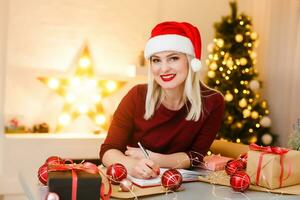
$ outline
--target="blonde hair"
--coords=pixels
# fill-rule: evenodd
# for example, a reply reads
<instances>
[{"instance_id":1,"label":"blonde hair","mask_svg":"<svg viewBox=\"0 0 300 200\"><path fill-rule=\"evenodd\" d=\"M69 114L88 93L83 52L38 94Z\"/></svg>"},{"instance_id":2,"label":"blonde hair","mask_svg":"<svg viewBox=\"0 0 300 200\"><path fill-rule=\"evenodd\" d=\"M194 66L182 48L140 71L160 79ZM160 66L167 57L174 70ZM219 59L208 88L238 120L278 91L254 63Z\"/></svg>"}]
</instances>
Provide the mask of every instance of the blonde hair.
<instances>
[{"instance_id":1,"label":"blonde hair","mask_svg":"<svg viewBox=\"0 0 300 200\"><path fill-rule=\"evenodd\" d=\"M190 62L192 57L186 54L188 62L188 74L184 84L183 98L185 101L185 106L188 108L187 104L189 101L191 105L186 116L186 120L198 121L201 115L202 109L202 105L200 83L200 71L194 72L191 69ZM162 90L159 84L155 81L151 71L151 67L148 67L148 82L146 99L145 106L145 110L144 119L149 120L153 116L155 111L162 102L163 98L162 97Z\"/></svg>"}]
</instances>

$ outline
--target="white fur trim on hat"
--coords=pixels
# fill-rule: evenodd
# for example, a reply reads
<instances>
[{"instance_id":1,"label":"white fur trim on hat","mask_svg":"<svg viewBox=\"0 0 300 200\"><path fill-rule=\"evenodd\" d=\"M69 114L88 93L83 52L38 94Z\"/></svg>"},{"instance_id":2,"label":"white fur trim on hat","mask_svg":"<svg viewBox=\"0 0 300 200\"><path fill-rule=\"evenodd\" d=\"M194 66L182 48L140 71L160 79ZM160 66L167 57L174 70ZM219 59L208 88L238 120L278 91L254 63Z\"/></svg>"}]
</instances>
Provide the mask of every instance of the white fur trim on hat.
<instances>
[{"instance_id":1,"label":"white fur trim on hat","mask_svg":"<svg viewBox=\"0 0 300 200\"><path fill-rule=\"evenodd\" d=\"M199 71L201 69L202 65L201 61L199 59L195 58L194 57L191 61L191 67L194 72Z\"/></svg>"},{"instance_id":2,"label":"white fur trim on hat","mask_svg":"<svg viewBox=\"0 0 300 200\"><path fill-rule=\"evenodd\" d=\"M154 54L159 52L168 51L175 51L188 54L194 56L195 56L194 49L193 45L189 38L180 35L174 34L168 34L164 35L159 35L149 39L146 44L144 51L144 55L146 59L148 59Z\"/></svg>"}]
</instances>

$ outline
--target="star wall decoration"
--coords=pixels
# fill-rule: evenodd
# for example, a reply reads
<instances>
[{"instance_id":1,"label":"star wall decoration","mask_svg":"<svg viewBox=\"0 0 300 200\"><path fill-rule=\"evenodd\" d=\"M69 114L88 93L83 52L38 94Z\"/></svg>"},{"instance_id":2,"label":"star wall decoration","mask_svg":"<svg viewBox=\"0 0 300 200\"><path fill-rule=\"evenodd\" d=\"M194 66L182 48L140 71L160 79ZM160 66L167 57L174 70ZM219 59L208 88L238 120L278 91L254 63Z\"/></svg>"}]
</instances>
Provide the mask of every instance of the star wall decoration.
<instances>
[{"instance_id":1,"label":"star wall decoration","mask_svg":"<svg viewBox=\"0 0 300 200\"><path fill-rule=\"evenodd\" d=\"M89 49L87 45L85 45L80 55L76 60L75 73L70 76L62 78L54 77L38 77L39 80L45 84L52 90L63 98L64 102L62 110L58 118L55 132L62 132L64 128L68 126L76 119L80 116L85 115L97 125L101 129L106 129L108 121L105 115L105 111L101 102L103 98L107 97L118 91L125 83L125 81L112 80L108 79L102 79L95 76L93 63Z\"/></svg>"}]
</instances>

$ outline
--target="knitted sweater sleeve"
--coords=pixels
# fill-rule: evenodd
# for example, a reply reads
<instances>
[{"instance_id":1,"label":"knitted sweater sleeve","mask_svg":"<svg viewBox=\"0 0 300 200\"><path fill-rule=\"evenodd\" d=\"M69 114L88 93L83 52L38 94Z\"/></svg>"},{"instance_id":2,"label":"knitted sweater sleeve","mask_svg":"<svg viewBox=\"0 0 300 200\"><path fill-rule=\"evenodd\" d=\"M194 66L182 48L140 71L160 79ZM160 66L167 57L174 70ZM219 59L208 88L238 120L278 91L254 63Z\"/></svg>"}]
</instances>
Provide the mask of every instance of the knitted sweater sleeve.
<instances>
[{"instance_id":1,"label":"knitted sweater sleeve","mask_svg":"<svg viewBox=\"0 0 300 200\"><path fill-rule=\"evenodd\" d=\"M115 149L119 150L123 152L126 150L126 145L127 145L133 130L134 124L135 107L136 103L137 94L138 86L135 86L124 96L117 108L113 116L113 118L110 126L108 132L107 136L104 142L101 146L100 151L100 161L102 161L103 156L106 151L110 149Z\"/></svg>"}]
</instances>

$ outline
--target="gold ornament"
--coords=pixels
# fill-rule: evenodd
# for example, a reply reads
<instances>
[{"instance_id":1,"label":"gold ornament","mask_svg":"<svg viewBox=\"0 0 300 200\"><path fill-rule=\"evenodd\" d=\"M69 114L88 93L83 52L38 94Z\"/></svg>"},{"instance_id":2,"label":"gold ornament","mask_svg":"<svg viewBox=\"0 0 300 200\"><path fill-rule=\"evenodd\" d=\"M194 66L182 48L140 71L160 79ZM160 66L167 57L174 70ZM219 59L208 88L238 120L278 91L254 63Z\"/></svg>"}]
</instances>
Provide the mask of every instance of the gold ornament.
<instances>
[{"instance_id":1,"label":"gold ornament","mask_svg":"<svg viewBox=\"0 0 300 200\"><path fill-rule=\"evenodd\" d=\"M251 116L253 119L257 119L259 116L258 112L256 111L252 111Z\"/></svg>"},{"instance_id":2,"label":"gold ornament","mask_svg":"<svg viewBox=\"0 0 300 200\"><path fill-rule=\"evenodd\" d=\"M236 123L236 127L240 129L241 127L242 129L242 123L238 122Z\"/></svg>"},{"instance_id":3,"label":"gold ornament","mask_svg":"<svg viewBox=\"0 0 300 200\"><path fill-rule=\"evenodd\" d=\"M236 42L238 42L239 43L243 41L243 35L241 34L237 34L235 37Z\"/></svg>"},{"instance_id":4,"label":"gold ornament","mask_svg":"<svg viewBox=\"0 0 300 200\"><path fill-rule=\"evenodd\" d=\"M251 115L251 111L247 109L244 109L243 112L243 117L246 118L250 116Z\"/></svg>"},{"instance_id":5,"label":"gold ornament","mask_svg":"<svg viewBox=\"0 0 300 200\"><path fill-rule=\"evenodd\" d=\"M243 67L244 66L248 63L248 60L245 58L244 57L240 58L240 63Z\"/></svg>"},{"instance_id":6,"label":"gold ornament","mask_svg":"<svg viewBox=\"0 0 300 200\"><path fill-rule=\"evenodd\" d=\"M257 138L258 137L254 136L250 138L249 143L253 143L257 142Z\"/></svg>"},{"instance_id":7,"label":"gold ornament","mask_svg":"<svg viewBox=\"0 0 300 200\"><path fill-rule=\"evenodd\" d=\"M227 118L228 123L232 123L233 122L233 118L230 114Z\"/></svg>"},{"instance_id":8,"label":"gold ornament","mask_svg":"<svg viewBox=\"0 0 300 200\"><path fill-rule=\"evenodd\" d=\"M250 37L252 40L256 40L258 35L257 34L256 32L252 32L250 36Z\"/></svg>"},{"instance_id":9,"label":"gold ornament","mask_svg":"<svg viewBox=\"0 0 300 200\"><path fill-rule=\"evenodd\" d=\"M220 38L221 39L217 39L217 42L216 40L217 43L218 48L219 47L223 47L224 45L224 40Z\"/></svg>"},{"instance_id":10,"label":"gold ornament","mask_svg":"<svg viewBox=\"0 0 300 200\"><path fill-rule=\"evenodd\" d=\"M239 101L239 105L242 109L243 108L247 106L247 102L245 98L244 98Z\"/></svg>"},{"instance_id":11,"label":"gold ornament","mask_svg":"<svg viewBox=\"0 0 300 200\"><path fill-rule=\"evenodd\" d=\"M212 62L209 66L210 69L212 70L216 70L218 68L218 64L217 66L216 62Z\"/></svg>"},{"instance_id":12,"label":"gold ornament","mask_svg":"<svg viewBox=\"0 0 300 200\"><path fill-rule=\"evenodd\" d=\"M209 72L208 70L208 77L210 78L214 78L216 74L215 73L215 72L210 70Z\"/></svg>"},{"instance_id":13,"label":"gold ornament","mask_svg":"<svg viewBox=\"0 0 300 200\"><path fill-rule=\"evenodd\" d=\"M233 63L232 59L228 59L226 64L229 68L233 66L234 63Z\"/></svg>"},{"instance_id":14,"label":"gold ornament","mask_svg":"<svg viewBox=\"0 0 300 200\"><path fill-rule=\"evenodd\" d=\"M229 102L233 100L233 95L231 93L227 93L224 98L225 100L225 101Z\"/></svg>"},{"instance_id":15,"label":"gold ornament","mask_svg":"<svg viewBox=\"0 0 300 200\"><path fill-rule=\"evenodd\" d=\"M267 108L267 103L264 99L261 103L262 108Z\"/></svg>"}]
</instances>

